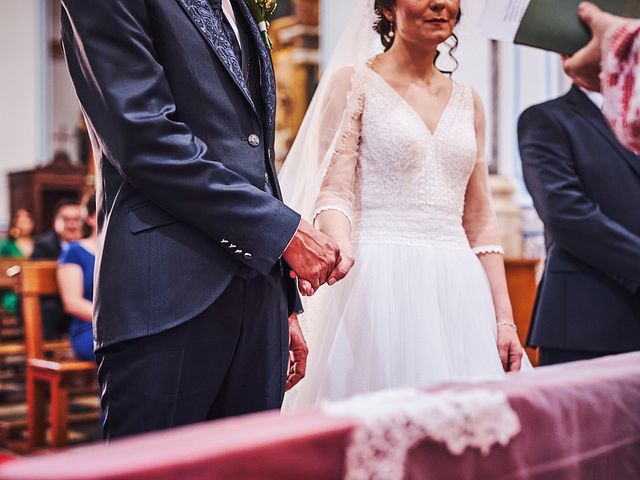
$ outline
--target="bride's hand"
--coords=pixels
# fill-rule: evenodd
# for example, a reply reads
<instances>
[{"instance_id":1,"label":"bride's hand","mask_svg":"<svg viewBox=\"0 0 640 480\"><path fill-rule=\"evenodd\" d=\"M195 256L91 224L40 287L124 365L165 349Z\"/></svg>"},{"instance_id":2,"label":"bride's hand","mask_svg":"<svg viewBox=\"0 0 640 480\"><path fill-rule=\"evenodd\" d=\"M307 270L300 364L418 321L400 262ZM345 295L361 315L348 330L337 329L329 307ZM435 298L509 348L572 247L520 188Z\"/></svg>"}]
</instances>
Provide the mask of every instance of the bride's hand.
<instances>
[{"instance_id":1,"label":"bride's hand","mask_svg":"<svg viewBox=\"0 0 640 480\"><path fill-rule=\"evenodd\" d=\"M340 250L340 258L334 270L330 274L327 281L327 285L333 285L344 278L349 273L355 262L355 257L353 249L349 241L338 242Z\"/></svg>"},{"instance_id":2,"label":"bride's hand","mask_svg":"<svg viewBox=\"0 0 640 480\"><path fill-rule=\"evenodd\" d=\"M520 371L522 359L524 352L519 340L514 322L498 322L497 335L498 349L503 368L505 372L516 372Z\"/></svg>"}]
</instances>

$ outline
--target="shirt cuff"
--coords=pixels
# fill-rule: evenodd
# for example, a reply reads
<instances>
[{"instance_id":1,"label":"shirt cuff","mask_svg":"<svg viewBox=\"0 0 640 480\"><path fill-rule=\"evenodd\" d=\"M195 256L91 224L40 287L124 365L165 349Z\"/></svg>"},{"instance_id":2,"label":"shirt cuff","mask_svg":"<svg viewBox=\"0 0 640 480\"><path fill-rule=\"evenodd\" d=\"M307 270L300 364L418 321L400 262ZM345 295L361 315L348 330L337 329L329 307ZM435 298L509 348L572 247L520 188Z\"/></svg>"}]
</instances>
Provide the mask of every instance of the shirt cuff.
<instances>
[{"instance_id":1,"label":"shirt cuff","mask_svg":"<svg viewBox=\"0 0 640 480\"><path fill-rule=\"evenodd\" d=\"M302 221L302 218L301 218L297 228L296 229L287 244L280 256L279 259L281 259L284 254L287 250L291 244L299 228Z\"/></svg>"}]
</instances>

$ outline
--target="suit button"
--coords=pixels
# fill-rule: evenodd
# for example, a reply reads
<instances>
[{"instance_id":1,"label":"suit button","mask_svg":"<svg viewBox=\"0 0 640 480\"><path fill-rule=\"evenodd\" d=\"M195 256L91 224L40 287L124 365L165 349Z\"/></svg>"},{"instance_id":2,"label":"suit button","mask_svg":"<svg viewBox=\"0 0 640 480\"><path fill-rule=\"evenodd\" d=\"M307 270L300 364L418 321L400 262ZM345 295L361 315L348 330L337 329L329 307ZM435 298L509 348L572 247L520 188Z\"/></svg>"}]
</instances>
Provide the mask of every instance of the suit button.
<instances>
[{"instance_id":1,"label":"suit button","mask_svg":"<svg viewBox=\"0 0 640 480\"><path fill-rule=\"evenodd\" d=\"M258 147L260 144L260 138L255 134L250 134L248 137L248 143L253 147Z\"/></svg>"},{"instance_id":2,"label":"suit button","mask_svg":"<svg viewBox=\"0 0 640 480\"><path fill-rule=\"evenodd\" d=\"M237 248L238 247L234 244L229 244L227 248L232 250Z\"/></svg>"},{"instance_id":3,"label":"suit button","mask_svg":"<svg viewBox=\"0 0 640 480\"><path fill-rule=\"evenodd\" d=\"M244 256L245 260L249 261L253 258L252 257L251 253L248 253L248 252L244 254Z\"/></svg>"},{"instance_id":4,"label":"suit button","mask_svg":"<svg viewBox=\"0 0 640 480\"><path fill-rule=\"evenodd\" d=\"M234 253L235 255L239 255L242 254L243 251L240 249L236 250Z\"/></svg>"}]
</instances>

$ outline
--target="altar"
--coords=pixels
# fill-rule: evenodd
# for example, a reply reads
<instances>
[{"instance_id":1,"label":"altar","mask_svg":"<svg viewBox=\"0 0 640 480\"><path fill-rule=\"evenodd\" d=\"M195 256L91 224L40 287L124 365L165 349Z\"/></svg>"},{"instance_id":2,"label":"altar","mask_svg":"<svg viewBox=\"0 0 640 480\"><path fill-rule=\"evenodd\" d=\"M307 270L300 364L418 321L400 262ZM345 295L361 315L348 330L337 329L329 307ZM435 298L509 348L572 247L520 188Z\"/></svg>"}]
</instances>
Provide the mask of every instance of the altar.
<instances>
[{"instance_id":1,"label":"altar","mask_svg":"<svg viewBox=\"0 0 640 480\"><path fill-rule=\"evenodd\" d=\"M451 446L434 438L434 432L417 441L408 451L402 466L404 478L431 480L530 479L541 480L596 479L637 480L640 476L640 352L558 366L541 368L529 373L513 375L502 381L445 384L420 391L427 402L436 397L446 399L467 397L473 392L481 392L504 397L515 417L503 416L513 428L516 418L518 429L511 428L504 444L496 442L485 452L473 445L452 453ZM353 447L354 433L364 426L360 415L339 415L340 403L337 408L327 408L284 416L276 412L264 413L192 426L115 441L107 445L96 444L55 454L12 461L0 466L0 479L10 480L137 479L335 479L350 476L347 452ZM390 410L388 418L393 419L396 412ZM359 478L389 478L380 475Z\"/></svg>"}]
</instances>

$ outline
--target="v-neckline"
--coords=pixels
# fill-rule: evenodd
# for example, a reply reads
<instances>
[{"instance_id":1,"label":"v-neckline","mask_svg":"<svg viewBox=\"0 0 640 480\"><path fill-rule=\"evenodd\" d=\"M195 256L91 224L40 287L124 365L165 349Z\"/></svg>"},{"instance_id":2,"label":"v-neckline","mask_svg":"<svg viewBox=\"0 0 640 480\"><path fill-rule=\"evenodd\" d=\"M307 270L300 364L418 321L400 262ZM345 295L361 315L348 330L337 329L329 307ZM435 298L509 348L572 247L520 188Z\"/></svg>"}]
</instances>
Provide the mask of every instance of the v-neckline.
<instances>
[{"instance_id":1,"label":"v-neckline","mask_svg":"<svg viewBox=\"0 0 640 480\"><path fill-rule=\"evenodd\" d=\"M440 126L448 111L454 96L456 85L455 81L451 80L451 87L448 100L437 121L433 132L431 129L419 113L393 86L377 72L372 67L370 63L367 63L367 67L380 81L390 91L410 110L423 127L430 137L434 137L438 134Z\"/></svg>"}]
</instances>

